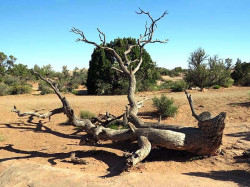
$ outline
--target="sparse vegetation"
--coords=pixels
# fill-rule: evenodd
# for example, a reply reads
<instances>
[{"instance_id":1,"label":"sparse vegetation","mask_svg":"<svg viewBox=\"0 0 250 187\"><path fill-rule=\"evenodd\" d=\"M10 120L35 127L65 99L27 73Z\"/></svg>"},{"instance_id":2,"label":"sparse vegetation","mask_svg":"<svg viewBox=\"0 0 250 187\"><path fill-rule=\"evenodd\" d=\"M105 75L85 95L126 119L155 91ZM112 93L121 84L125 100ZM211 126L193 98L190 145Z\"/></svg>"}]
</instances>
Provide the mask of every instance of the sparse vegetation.
<instances>
[{"instance_id":1,"label":"sparse vegetation","mask_svg":"<svg viewBox=\"0 0 250 187\"><path fill-rule=\"evenodd\" d=\"M185 74L184 78L186 82L190 84L190 86L197 86L201 88L213 86L211 85L218 85L228 87L232 85L232 81L230 77L230 76L232 61L231 59L226 59L225 62L222 60L218 58L218 56L209 57L209 59L204 49L200 48L197 49L197 50L192 53L191 54L189 60L189 68Z\"/></svg>"},{"instance_id":2,"label":"sparse vegetation","mask_svg":"<svg viewBox=\"0 0 250 187\"><path fill-rule=\"evenodd\" d=\"M184 81L184 80L180 80L178 81L172 82L171 86L171 90L174 92L181 92L188 88L189 87L187 83L187 82Z\"/></svg>"},{"instance_id":3,"label":"sparse vegetation","mask_svg":"<svg viewBox=\"0 0 250 187\"><path fill-rule=\"evenodd\" d=\"M41 91L40 94L43 95L54 93L54 91L45 83L40 81L38 86L38 90Z\"/></svg>"},{"instance_id":4,"label":"sparse vegetation","mask_svg":"<svg viewBox=\"0 0 250 187\"><path fill-rule=\"evenodd\" d=\"M75 95L79 95L79 91L74 89L70 92Z\"/></svg>"},{"instance_id":5,"label":"sparse vegetation","mask_svg":"<svg viewBox=\"0 0 250 187\"><path fill-rule=\"evenodd\" d=\"M10 90L9 86L3 83L0 83L0 96L9 95L10 94Z\"/></svg>"},{"instance_id":6,"label":"sparse vegetation","mask_svg":"<svg viewBox=\"0 0 250 187\"><path fill-rule=\"evenodd\" d=\"M167 75L171 77L176 77L182 75L180 74L184 72L187 70L185 70L180 67L175 67L174 69L170 70L163 67L157 67L156 70L157 68L157 72L159 72L159 74L164 76L164 75L166 76Z\"/></svg>"},{"instance_id":7,"label":"sparse vegetation","mask_svg":"<svg viewBox=\"0 0 250 187\"><path fill-rule=\"evenodd\" d=\"M10 94L13 95L23 94L27 94L31 93L32 89L33 88L29 85L13 85L15 86L11 86L10 89Z\"/></svg>"},{"instance_id":8,"label":"sparse vegetation","mask_svg":"<svg viewBox=\"0 0 250 187\"><path fill-rule=\"evenodd\" d=\"M128 129L128 125L121 123L123 124L119 123L111 123L109 124L105 127L116 130L123 129Z\"/></svg>"},{"instance_id":9,"label":"sparse vegetation","mask_svg":"<svg viewBox=\"0 0 250 187\"><path fill-rule=\"evenodd\" d=\"M245 86L249 86L250 84L250 62L244 62L242 63L240 59L237 59L236 66L235 64L234 70L231 75L231 76L234 80L236 85L237 84L243 85Z\"/></svg>"},{"instance_id":10,"label":"sparse vegetation","mask_svg":"<svg viewBox=\"0 0 250 187\"><path fill-rule=\"evenodd\" d=\"M165 96L166 95L161 95L161 97L160 98L154 97L153 100L153 105L157 108L158 112L163 118L168 117L173 117L177 112L178 111L178 107L174 105L174 101L171 97L171 99Z\"/></svg>"},{"instance_id":11,"label":"sparse vegetation","mask_svg":"<svg viewBox=\"0 0 250 187\"><path fill-rule=\"evenodd\" d=\"M222 87L219 85L215 85L214 84L213 89L220 89Z\"/></svg>"},{"instance_id":12,"label":"sparse vegetation","mask_svg":"<svg viewBox=\"0 0 250 187\"><path fill-rule=\"evenodd\" d=\"M90 119L96 116L95 115L95 114L90 111L86 110L81 110L79 113L80 118L83 119Z\"/></svg>"}]
</instances>

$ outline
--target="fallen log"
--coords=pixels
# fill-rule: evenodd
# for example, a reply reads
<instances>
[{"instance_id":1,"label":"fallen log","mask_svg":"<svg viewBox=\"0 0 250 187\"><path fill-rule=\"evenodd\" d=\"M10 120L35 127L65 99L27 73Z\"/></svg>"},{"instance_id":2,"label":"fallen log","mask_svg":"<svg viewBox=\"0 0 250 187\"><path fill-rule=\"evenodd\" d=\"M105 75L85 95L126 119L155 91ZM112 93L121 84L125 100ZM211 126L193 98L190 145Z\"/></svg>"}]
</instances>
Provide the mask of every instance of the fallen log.
<instances>
[{"instance_id":1,"label":"fallen log","mask_svg":"<svg viewBox=\"0 0 250 187\"><path fill-rule=\"evenodd\" d=\"M169 125L158 123L145 123L131 112L128 112L128 121L129 129L115 130L94 124L88 119L81 119L76 116L68 101L52 83L47 79L39 75L41 79L48 83L58 96L62 103L63 107L58 109L52 110L57 112L49 112L50 115L40 114L29 112L21 113L15 106L12 112L16 112L19 116L25 116L29 115L42 118L49 117L58 113L62 112L67 115L70 124L77 127L81 127L82 130L91 135L97 140L109 140L116 141L137 140L139 145L140 149L134 152L127 160L128 167L133 166L147 157L150 152L152 147L163 147L168 149L183 150L200 155L211 155L215 154L222 142L223 131L225 126L224 120L227 115L223 112L214 117L208 112L204 112L199 115L194 112L191 96L186 91L186 93L193 115L198 121L197 127L186 127L174 125Z\"/></svg>"}]
</instances>

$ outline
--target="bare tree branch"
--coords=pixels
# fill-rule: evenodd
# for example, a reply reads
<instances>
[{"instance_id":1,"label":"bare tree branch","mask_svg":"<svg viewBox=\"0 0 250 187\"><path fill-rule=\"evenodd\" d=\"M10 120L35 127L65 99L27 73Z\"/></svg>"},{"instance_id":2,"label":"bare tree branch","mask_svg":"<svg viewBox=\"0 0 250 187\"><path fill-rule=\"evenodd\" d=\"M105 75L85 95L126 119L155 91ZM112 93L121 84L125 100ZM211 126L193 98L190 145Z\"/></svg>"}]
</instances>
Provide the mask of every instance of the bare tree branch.
<instances>
[{"instance_id":1,"label":"bare tree branch","mask_svg":"<svg viewBox=\"0 0 250 187\"><path fill-rule=\"evenodd\" d=\"M130 167L136 166L135 165L143 160L147 157L151 150L151 144L147 137L143 136L139 136L138 138L138 142L140 149L135 152L130 158L129 157L127 161L127 165L128 169Z\"/></svg>"},{"instance_id":2,"label":"bare tree branch","mask_svg":"<svg viewBox=\"0 0 250 187\"><path fill-rule=\"evenodd\" d=\"M133 75L134 74L139 70L141 65L143 61L143 47L140 46L140 53L139 62L136 67L133 71Z\"/></svg>"},{"instance_id":3,"label":"bare tree branch","mask_svg":"<svg viewBox=\"0 0 250 187\"><path fill-rule=\"evenodd\" d=\"M106 38L104 33L99 30L99 28L97 28L98 32L100 33L99 36L100 40L103 44L104 47L106 43ZM103 40L101 36L101 34L103 36Z\"/></svg>"},{"instance_id":4,"label":"bare tree branch","mask_svg":"<svg viewBox=\"0 0 250 187\"><path fill-rule=\"evenodd\" d=\"M187 98L192 112L192 116L196 118L194 119L197 119L199 122L199 117L198 116L195 112L193 106L192 97L191 99L191 94L187 94L189 93L185 90L185 93Z\"/></svg>"},{"instance_id":5,"label":"bare tree branch","mask_svg":"<svg viewBox=\"0 0 250 187\"><path fill-rule=\"evenodd\" d=\"M71 30L71 32L76 33L74 34L80 35L81 38L79 38L75 41L79 42L77 41L82 41L86 43L91 44L97 47L105 50L115 57L117 61L118 62L120 67L124 74L129 75L129 72L122 59L115 50L109 47L98 45L97 43L87 40L84 34L81 30L77 29L74 26ZM99 31L99 28L98 31L99 32L103 35L106 36L103 33ZM104 40L101 41L105 41L105 37L104 36Z\"/></svg>"},{"instance_id":6,"label":"bare tree branch","mask_svg":"<svg viewBox=\"0 0 250 187\"><path fill-rule=\"evenodd\" d=\"M137 46L138 45L129 45L128 48L124 53L124 55L127 66L131 64L131 60L129 60L127 55L130 53L133 48Z\"/></svg>"},{"instance_id":7,"label":"bare tree branch","mask_svg":"<svg viewBox=\"0 0 250 187\"><path fill-rule=\"evenodd\" d=\"M121 73L123 73L123 71L115 67L111 67L111 69L117 71Z\"/></svg>"},{"instance_id":8,"label":"bare tree branch","mask_svg":"<svg viewBox=\"0 0 250 187\"><path fill-rule=\"evenodd\" d=\"M11 112L17 113L19 117L28 116L37 116L35 117L46 119L44 118L49 118L50 121L51 117L51 116L56 114L63 113L63 108L60 108L54 109L46 113L42 114L35 112L32 111L28 112L23 112L23 113L14 106L14 108Z\"/></svg>"},{"instance_id":9,"label":"bare tree branch","mask_svg":"<svg viewBox=\"0 0 250 187\"><path fill-rule=\"evenodd\" d=\"M154 40L153 42L153 38L154 32L157 28L157 24L156 23L165 16L167 15L167 11L164 12L159 18L155 19L153 19L149 12L146 12L140 8L139 9L140 11L138 12L136 11L137 14L144 14L148 16L151 21L151 22L150 26L147 26L147 21L145 25L145 30L144 35L140 35L140 38L138 40L138 44L143 47L147 44L150 43L165 43L169 40L159 41L161 40Z\"/></svg>"}]
</instances>

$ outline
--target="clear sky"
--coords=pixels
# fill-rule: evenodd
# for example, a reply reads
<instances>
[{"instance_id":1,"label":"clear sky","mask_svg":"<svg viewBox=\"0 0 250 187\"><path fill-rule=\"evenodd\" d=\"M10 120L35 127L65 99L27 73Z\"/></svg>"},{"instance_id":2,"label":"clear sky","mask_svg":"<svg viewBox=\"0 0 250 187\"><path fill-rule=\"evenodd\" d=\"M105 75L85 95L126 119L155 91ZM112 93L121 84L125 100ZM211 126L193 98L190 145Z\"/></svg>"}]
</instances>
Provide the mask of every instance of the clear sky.
<instances>
[{"instance_id":1,"label":"clear sky","mask_svg":"<svg viewBox=\"0 0 250 187\"><path fill-rule=\"evenodd\" d=\"M144 15L138 15L134 13L139 7L146 11L150 11L151 15L156 19L167 9L168 15L158 22L158 28L155 33L155 38L160 39L169 39L168 44L150 44L145 47L158 66L165 67L171 69L178 66L187 68L187 60L191 52L200 47L204 48L209 55L219 55L221 59L232 58L234 63L238 57L243 61L250 62L250 0L0 0L0 51L8 55L13 55L18 58L17 63L22 63L28 65L31 69L36 63L40 66L50 64L56 70L61 70L62 65L67 65L69 69L74 69L74 67L87 68L93 51L94 47L88 44L81 42L75 43L77 36L69 31L73 26L84 31L87 38L96 42L99 42L97 27L106 34L107 42L119 37L133 37L138 38L140 34L144 32L145 21L149 19Z\"/></svg>"}]
</instances>

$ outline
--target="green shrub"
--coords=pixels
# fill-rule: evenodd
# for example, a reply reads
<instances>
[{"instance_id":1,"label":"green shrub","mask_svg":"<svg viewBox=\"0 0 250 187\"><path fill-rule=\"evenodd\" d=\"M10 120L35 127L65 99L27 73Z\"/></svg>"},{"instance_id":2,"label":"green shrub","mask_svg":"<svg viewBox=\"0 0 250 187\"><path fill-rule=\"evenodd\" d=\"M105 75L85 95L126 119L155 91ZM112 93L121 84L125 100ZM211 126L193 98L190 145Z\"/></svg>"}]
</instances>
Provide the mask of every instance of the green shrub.
<instances>
[{"instance_id":1,"label":"green shrub","mask_svg":"<svg viewBox=\"0 0 250 187\"><path fill-rule=\"evenodd\" d=\"M239 60L238 58L235 66L234 69L234 70L231 75L231 76L234 80L236 84L244 85L245 86L249 86L250 84L250 62L246 63L248 62L241 62L240 58Z\"/></svg>"},{"instance_id":2,"label":"green shrub","mask_svg":"<svg viewBox=\"0 0 250 187\"><path fill-rule=\"evenodd\" d=\"M31 93L32 89L33 88L29 85L13 85L15 86L11 86L10 89L10 94L12 95L23 94L27 94Z\"/></svg>"},{"instance_id":3,"label":"green shrub","mask_svg":"<svg viewBox=\"0 0 250 187\"><path fill-rule=\"evenodd\" d=\"M188 88L188 84L183 80L179 80L181 81L176 81L172 83L171 88L172 91L175 92L181 92L186 89Z\"/></svg>"},{"instance_id":4,"label":"green shrub","mask_svg":"<svg viewBox=\"0 0 250 187\"><path fill-rule=\"evenodd\" d=\"M173 83L173 81L171 80L164 80L164 82L158 86L158 89L161 90L166 89L170 89Z\"/></svg>"},{"instance_id":5,"label":"green shrub","mask_svg":"<svg viewBox=\"0 0 250 187\"><path fill-rule=\"evenodd\" d=\"M0 96L9 95L10 93L10 87L7 85L3 83L0 83Z\"/></svg>"},{"instance_id":6,"label":"green shrub","mask_svg":"<svg viewBox=\"0 0 250 187\"><path fill-rule=\"evenodd\" d=\"M161 97L160 98L154 97L153 100L153 105L158 109L158 113L164 118L167 117L171 117L173 116L177 113L178 109L179 108L174 105L174 101L171 97L171 99L165 96L166 95L161 95Z\"/></svg>"},{"instance_id":7,"label":"green shrub","mask_svg":"<svg viewBox=\"0 0 250 187\"><path fill-rule=\"evenodd\" d=\"M219 85L214 85L213 88L216 89L220 89L221 86Z\"/></svg>"},{"instance_id":8,"label":"green shrub","mask_svg":"<svg viewBox=\"0 0 250 187\"><path fill-rule=\"evenodd\" d=\"M121 129L128 129L129 128L128 125L123 123L124 122L119 123L115 122L117 123L111 123L106 126L108 128L116 130Z\"/></svg>"},{"instance_id":9,"label":"green shrub","mask_svg":"<svg viewBox=\"0 0 250 187\"><path fill-rule=\"evenodd\" d=\"M231 59L226 59L225 62L222 60L217 57L219 56L208 57L203 49L200 48L198 49L192 53L189 59L189 68L186 72L184 77L185 81L189 83L191 87L192 86L197 86L201 88L209 87L214 85L229 86L231 85L228 82L228 81L230 77Z\"/></svg>"},{"instance_id":10,"label":"green shrub","mask_svg":"<svg viewBox=\"0 0 250 187\"><path fill-rule=\"evenodd\" d=\"M79 95L79 92L76 90L74 89L70 92L73 93L75 95Z\"/></svg>"},{"instance_id":11,"label":"green shrub","mask_svg":"<svg viewBox=\"0 0 250 187\"><path fill-rule=\"evenodd\" d=\"M79 115L81 119L92 119L90 118L95 117L95 114L87 110L81 110Z\"/></svg>"},{"instance_id":12,"label":"green shrub","mask_svg":"<svg viewBox=\"0 0 250 187\"><path fill-rule=\"evenodd\" d=\"M222 86L227 88L230 87L234 84L234 80L231 78L229 78Z\"/></svg>"},{"instance_id":13,"label":"green shrub","mask_svg":"<svg viewBox=\"0 0 250 187\"><path fill-rule=\"evenodd\" d=\"M116 59L111 55L107 51L100 48L95 48L90 59L86 86L87 86L89 94L106 95L115 94L126 94L128 89L129 82L127 76L120 73L112 69L111 67L119 68L119 66ZM137 91L144 91L150 89L154 89L153 83L154 85L159 75L156 69L156 64L152 60L148 52L144 48L143 50L142 57L143 61L141 65L140 70L136 74L136 83ZM106 44L107 47L112 47L121 57L124 61L124 51L126 51L129 45L135 45L137 42L137 40L132 38L119 38ZM133 61L140 58L140 47L134 47L129 55L129 59ZM128 68L128 69L132 68L133 70L136 66L136 63L131 63Z\"/></svg>"},{"instance_id":14,"label":"green shrub","mask_svg":"<svg viewBox=\"0 0 250 187\"><path fill-rule=\"evenodd\" d=\"M54 91L46 84L48 83L43 82L39 82L39 85L38 90L42 92L39 94L44 95L54 93Z\"/></svg>"},{"instance_id":15,"label":"green shrub","mask_svg":"<svg viewBox=\"0 0 250 187\"><path fill-rule=\"evenodd\" d=\"M4 82L5 84L10 86L17 85L21 85L21 82L19 78L9 75L6 75L4 78Z\"/></svg>"}]
</instances>

